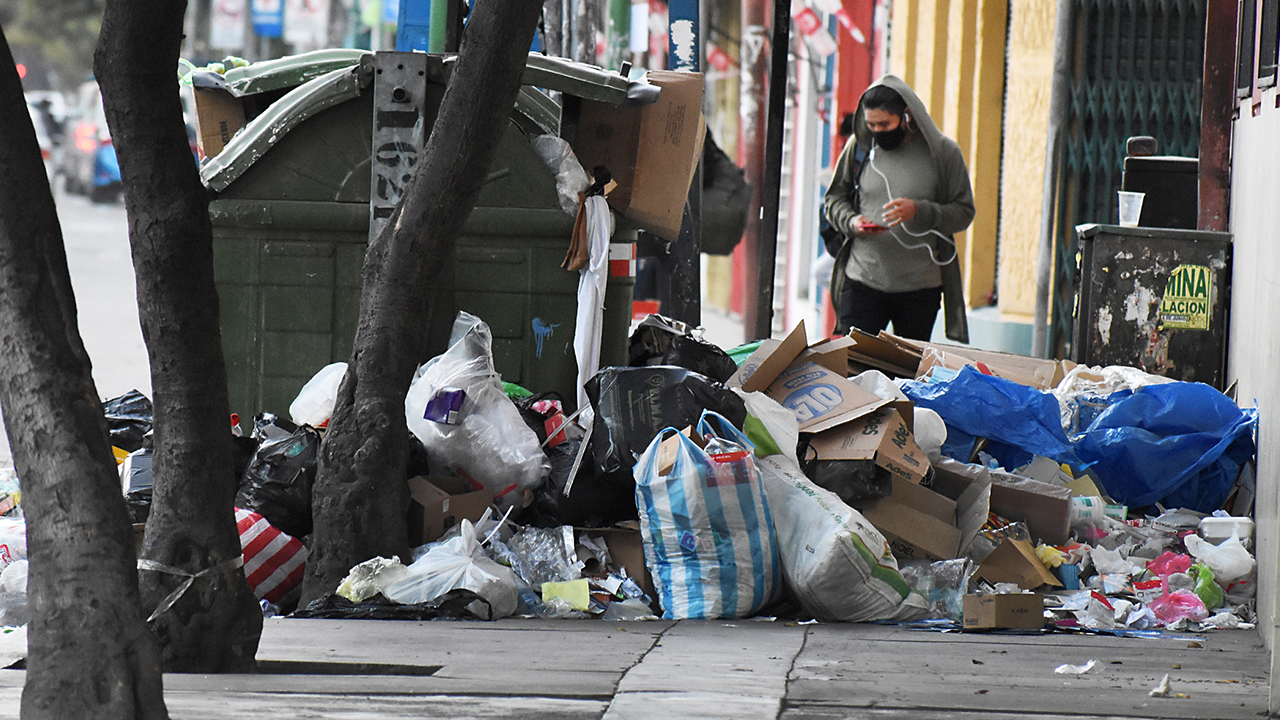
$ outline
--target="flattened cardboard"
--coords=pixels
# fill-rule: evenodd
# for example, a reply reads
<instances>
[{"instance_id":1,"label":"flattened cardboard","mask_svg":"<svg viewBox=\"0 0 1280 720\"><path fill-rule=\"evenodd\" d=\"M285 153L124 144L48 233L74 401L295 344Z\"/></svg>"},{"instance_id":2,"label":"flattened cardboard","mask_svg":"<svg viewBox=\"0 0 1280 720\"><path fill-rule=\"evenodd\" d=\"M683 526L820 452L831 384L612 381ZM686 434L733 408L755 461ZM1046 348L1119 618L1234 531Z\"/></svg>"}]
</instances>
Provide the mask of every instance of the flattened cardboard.
<instances>
[{"instance_id":1,"label":"flattened cardboard","mask_svg":"<svg viewBox=\"0 0 1280 720\"><path fill-rule=\"evenodd\" d=\"M213 157L220 153L231 139L246 123L245 113L242 100L222 90L195 88L194 95L197 129L197 140L199 148L206 158Z\"/></svg>"},{"instance_id":2,"label":"flattened cardboard","mask_svg":"<svg viewBox=\"0 0 1280 720\"><path fill-rule=\"evenodd\" d=\"M585 168L605 165L618 185L607 197L611 207L659 237L672 241L677 240L689 189L700 158L705 131L705 120L701 112L704 82L701 73L650 71L647 80L661 88L658 101L641 107L624 107L582 99L578 130L573 143L575 153Z\"/></svg>"},{"instance_id":3,"label":"flattened cardboard","mask_svg":"<svg viewBox=\"0 0 1280 720\"><path fill-rule=\"evenodd\" d=\"M849 351L849 361L882 370L892 377L918 377L917 370L920 363L920 354L882 337L870 335L855 328L850 330L849 336L855 343Z\"/></svg>"},{"instance_id":4,"label":"flattened cardboard","mask_svg":"<svg viewBox=\"0 0 1280 720\"><path fill-rule=\"evenodd\" d=\"M956 506L955 502L925 487L894 477L892 496L872 502L861 510L863 516L887 538L895 556L901 559L923 559L933 561L951 559L957 556L961 531L955 526Z\"/></svg>"},{"instance_id":5,"label":"flattened cardboard","mask_svg":"<svg viewBox=\"0 0 1280 720\"><path fill-rule=\"evenodd\" d=\"M853 341L849 336L821 341L812 345L801 353L798 359L815 362L838 374L847 376L848 370L848 350L853 347Z\"/></svg>"},{"instance_id":6,"label":"flattened cardboard","mask_svg":"<svg viewBox=\"0 0 1280 720\"><path fill-rule=\"evenodd\" d=\"M822 460L872 460L898 478L917 484L927 475L930 465L925 453L915 443L909 427L896 407L883 407L856 419L813 436L809 443Z\"/></svg>"},{"instance_id":7,"label":"flattened cardboard","mask_svg":"<svg viewBox=\"0 0 1280 720\"><path fill-rule=\"evenodd\" d=\"M1005 539L979 566L976 575L993 583L1006 582L1015 583L1023 589L1032 590L1046 584L1062 588L1062 584L1057 578L1043 563L1035 553L1030 541Z\"/></svg>"},{"instance_id":8,"label":"flattened cardboard","mask_svg":"<svg viewBox=\"0 0 1280 720\"><path fill-rule=\"evenodd\" d=\"M477 490L467 481L457 477L437 476L417 476L408 480L411 497L409 520L409 543L414 547L431 542L441 537L445 531L465 518L474 522L480 518L492 502L492 493L484 489Z\"/></svg>"},{"instance_id":9,"label":"flattened cardboard","mask_svg":"<svg viewBox=\"0 0 1280 720\"><path fill-rule=\"evenodd\" d=\"M952 345L923 343L922 357L916 375L921 376L934 366L957 370L966 365L973 366L981 372L999 377L1024 385L1042 390L1047 390L1057 386L1075 364L1066 360L1050 360Z\"/></svg>"},{"instance_id":10,"label":"flattened cardboard","mask_svg":"<svg viewBox=\"0 0 1280 720\"><path fill-rule=\"evenodd\" d=\"M813 362L805 362L786 369L770 384L766 394L795 413L801 432L818 433L862 416L891 402L855 385L841 375Z\"/></svg>"},{"instance_id":11,"label":"flattened cardboard","mask_svg":"<svg viewBox=\"0 0 1280 720\"><path fill-rule=\"evenodd\" d=\"M1044 608L1043 601L1039 595L1028 593L1012 593L988 595L966 595L963 599L963 625L965 630L999 629L1040 629L1044 627Z\"/></svg>"},{"instance_id":12,"label":"flattened cardboard","mask_svg":"<svg viewBox=\"0 0 1280 720\"><path fill-rule=\"evenodd\" d=\"M805 350L807 339L804 322L800 321L783 341L766 340L739 368L726 384L729 388L741 388L745 392L763 392Z\"/></svg>"}]
</instances>

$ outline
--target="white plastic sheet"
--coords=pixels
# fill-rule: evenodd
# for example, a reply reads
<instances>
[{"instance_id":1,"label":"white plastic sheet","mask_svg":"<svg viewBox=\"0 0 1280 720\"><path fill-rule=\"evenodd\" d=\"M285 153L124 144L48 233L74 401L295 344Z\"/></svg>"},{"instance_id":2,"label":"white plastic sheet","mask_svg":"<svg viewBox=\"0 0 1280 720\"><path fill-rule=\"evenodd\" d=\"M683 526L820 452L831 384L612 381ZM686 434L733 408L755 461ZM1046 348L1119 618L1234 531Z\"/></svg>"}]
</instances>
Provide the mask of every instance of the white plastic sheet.
<instances>
[{"instance_id":1,"label":"white plastic sheet","mask_svg":"<svg viewBox=\"0 0 1280 720\"><path fill-rule=\"evenodd\" d=\"M590 408L590 403L584 389L584 384L598 372L600 352L605 292L609 269L609 242L614 230L614 222L605 197L597 195L586 198L583 205L586 216L589 260L587 265L579 271L578 306L574 340L574 349L578 368L577 387L577 408Z\"/></svg>"}]
</instances>

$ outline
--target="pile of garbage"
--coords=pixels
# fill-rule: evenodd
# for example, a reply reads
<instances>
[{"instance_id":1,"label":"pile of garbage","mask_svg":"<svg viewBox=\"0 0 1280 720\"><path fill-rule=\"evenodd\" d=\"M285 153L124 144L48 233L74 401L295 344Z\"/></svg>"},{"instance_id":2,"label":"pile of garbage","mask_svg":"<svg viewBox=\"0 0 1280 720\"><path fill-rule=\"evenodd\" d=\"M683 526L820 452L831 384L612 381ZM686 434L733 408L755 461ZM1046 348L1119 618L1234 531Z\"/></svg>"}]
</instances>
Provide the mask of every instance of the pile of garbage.
<instances>
[{"instance_id":1,"label":"pile of garbage","mask_svg":"<svg viewBox=\"0 0 1280 720\"><path fill-rule=\"evenodd\" d=\"M858 333L809 345L802 323L790 335L724 351L681 323L655 315L641 322L631 337L631 366L603 368L585 384L586 405L504 383L493 368L491 332L481 319L460 312L447 351L420 367L405 397L406 419L415 440L408 470L410 558L374 558L353 568L334 595L297 607L311 533L311 494L318 454L345 364L327 366L300 390L287 419L263 412L243 438L236 427L237 518L248 580L268 613L303 617L492 619L512 615L623 619L776 616L833 621L894 621L963 629L1077 630L1127 633L1253 627L1257 574L1252 548L1256 413L1204 384L1177 382L1124 367L1099 368ZM150 402L136 391L104 403L127 502L135 523L144 523L150 506ZM25 623L25 535L17 480L10 469L0 481L0 624Z\"/></svg>"}]
</instances>

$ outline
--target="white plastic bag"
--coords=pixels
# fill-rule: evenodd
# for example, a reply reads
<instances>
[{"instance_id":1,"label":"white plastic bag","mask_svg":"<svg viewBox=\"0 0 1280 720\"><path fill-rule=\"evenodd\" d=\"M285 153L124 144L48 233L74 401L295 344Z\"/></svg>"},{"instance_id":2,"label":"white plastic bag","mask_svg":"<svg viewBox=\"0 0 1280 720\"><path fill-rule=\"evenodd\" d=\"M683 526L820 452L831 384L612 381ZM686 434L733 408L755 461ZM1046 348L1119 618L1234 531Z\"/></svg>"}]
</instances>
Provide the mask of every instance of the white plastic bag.
<instances>
[{"instance_id":1,"label":"white plastic bag","mask_svg":"<svg viewBox=\"0 0 1280 720\"><path fill-rule=\"evenodd\" d=\"M518 605L518 581L512 570L490 559L482 550L473 525L469 520L463 518L459 535L433 547L408 567L402 577L382 590L383 595L394 602L405 604L415 604L431 601L454 589L472 590L489 602L492 611L491 620L513 615ZM484 617L483 608L472 607L471 610Z\"/></svg>"},{"instance_id":2,"label":"white plastic bag","mask_svg":"<svg viewBox=\"0 0 1280 720\"><path fill-rule=\"evenodd\" d=\"M1190 554L1205 564L1213 571L1215 579L1223 586L1246 577L1253 571L1256 561L1244 547L1237 534L1233 532L1232 536L1216 546L1193 534L1187 535L1183 540Z\"/></svg>"},{"instance_id":3,"label":"white plastic bag","mask_svg":"<svg viewBox=\"0 0 1280 720\"><path fill-rule=\"evenodd\" d=\"M454 325L449 350L420 367L418 376L412 383L405 399L407 426L427 449L431 473L464 477L475 480L493 493L500 503L509 502L516 496L511 491L537 486L550 472L550 462L540 446L536 434L526 425L514 403L507 397L492 363L490 329L480 318L460 311ZM464 395L457 424L447 424L423 418L425 409L438 392L446 388L463 390Z\"/></svg>"},{"instance_id":4,"label":"white plastic bag","mask_svg":"<svg viewBox=\"0 0 1280 720\"><path fill-rule=\"evenodd\" d=\"M799 435L796 415L761 393L741 393L749 413L748 426L756 419L780 451L756 461L772 513L783 572L793 593L807 612L820 619L856 622L887 619L906 620L922 617L929 611L928 600L913 590L901 574L886 538L860 513L844 504L835 494L812 483L800 470L794 454Z\"/></svg>"},{"instance_id":5,"label":"white plastic bag","mask_svg":"<svg viewBox=\"0 0 1280 720\"><path fill-rule=\"evenodd\" d=\"M306 424L315 427L321 427L330 419L335 405L338 387L347 369L347 362L338 362L323 367L301 388L297 396L290 406L290 417L295 424Z\"/></svg>"}]
</instances>

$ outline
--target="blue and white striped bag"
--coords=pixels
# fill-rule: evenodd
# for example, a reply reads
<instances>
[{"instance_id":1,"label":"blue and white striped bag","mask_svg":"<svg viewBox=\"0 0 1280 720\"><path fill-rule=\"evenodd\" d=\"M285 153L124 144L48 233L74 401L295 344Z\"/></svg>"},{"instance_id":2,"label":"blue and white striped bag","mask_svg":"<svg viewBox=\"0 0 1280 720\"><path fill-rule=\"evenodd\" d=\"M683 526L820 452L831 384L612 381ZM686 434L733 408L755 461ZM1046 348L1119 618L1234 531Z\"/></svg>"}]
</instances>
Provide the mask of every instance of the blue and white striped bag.
<instances>
[{"instance_id":1,"label":"blue and white striped bag","mask_svg":"<svg viewBox=\"0 0 1280 720\"><path fill-rule=\"evenodd\" d=\"M707 410L698 424L698 432L707 439L706 450L672 427L659 433L638 460L635 471L637 500L646 562L654 580L665 619L705 619L745 617L755 614L773 600L781 586L781 569L773 521L752 453L753 445L728 420ZM662 449L664 441L669 441L666 453Z\"/></svg>"}]
</instances>

